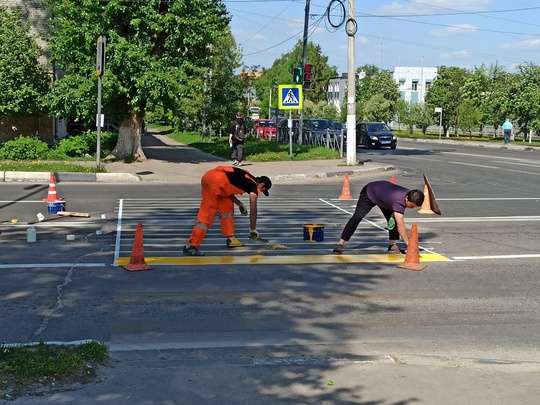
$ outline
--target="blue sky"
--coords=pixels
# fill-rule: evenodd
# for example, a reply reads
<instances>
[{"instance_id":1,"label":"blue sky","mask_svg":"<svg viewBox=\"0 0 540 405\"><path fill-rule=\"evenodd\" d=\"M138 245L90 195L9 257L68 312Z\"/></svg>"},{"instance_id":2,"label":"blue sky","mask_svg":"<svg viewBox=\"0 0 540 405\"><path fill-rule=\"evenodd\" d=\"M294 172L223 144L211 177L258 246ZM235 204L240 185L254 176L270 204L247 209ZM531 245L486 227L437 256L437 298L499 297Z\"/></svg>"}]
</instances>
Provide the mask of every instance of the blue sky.
<instances>
[{"instance_id":1,"label":"blue sky","mask_svg":"<svg viewBox=\"0 0 540 405\"><path fill-rule=\"evenodd\" d=\"M396 66L457 66L471 69L477 66L497 63L511 72L519 63L530 62L540 64L540 4L535 0L423 0L415 1L355 0L354 5L358 30L355 36L355 67L370 63L391 71ZM231 28L238 44L243 51L243 63L250 67L256 65L269 68L275 60L292 49L298 40L302 40L306 1L276 0L223 0L232 16ZM323 54L329 57L329 65L337 67L338 73L347 72L348 59L347 54L348 41L344 26L336 29L331 26L339 24L341 12L348 16L348 0L343 1L343 8L337 0L310 0L309 40L321 46ZM328 5L332 4L330 22L325 15Z\"/></svg>"}]
</instances>

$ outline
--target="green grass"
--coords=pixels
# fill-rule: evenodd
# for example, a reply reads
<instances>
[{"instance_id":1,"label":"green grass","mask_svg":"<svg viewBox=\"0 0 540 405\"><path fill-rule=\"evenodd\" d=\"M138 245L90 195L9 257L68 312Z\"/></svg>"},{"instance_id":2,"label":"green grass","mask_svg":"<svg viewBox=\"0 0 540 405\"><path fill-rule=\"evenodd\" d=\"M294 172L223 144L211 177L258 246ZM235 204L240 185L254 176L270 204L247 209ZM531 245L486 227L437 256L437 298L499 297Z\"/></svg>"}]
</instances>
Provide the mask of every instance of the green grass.
<instances>
[{"instance_id":1,"label":"green grass","mask_svg":"<svg viewBox=\"0 0 540 405\"><path fill-rule=\"evenodd\" d=\"M96 374L96 367L108 359L107 347L102 343L92 341L78 345L50 345L42 342L36 345L22 345L10 347L0 344L0 398L13 398L52 386L59 390L61 385L90 382Z\"/></svg>"},{"instance_id":2,"label":"green grass","mask_svg":"<svg viewBox=\"0 0 540 405\"><path fill-rule=\"evenodd\" d=\"M294 144L292 150L292 157L290 154L290 148L289 144L279 144L273 141L269 141L257 138L248 137L245 141L244 154L247 160L254 162L293 161L317 160L326 159L340 159L339 152L323 147L316 147L305 145L300 145ZM199 133L170 133L169 136L181 143L222 158L229 159L231 155L230 147L228 141L228 136L216 137L212 137L210 140L206 139L203 141Z\"/></svg>"},{"instance_id":3,"label":"green grass","mask_svg":"<svg viewBox=\"0 0 540 405\"><path fill-rule=\"evenodd\" d=\"M97 167L95 162L90 162L87 160L81 160L77 163L62 161L0 161L0 171L14 171L37 172L72 172L95 173L107 172L104 167L105 166Z\"/></svg>"}]
</instances>

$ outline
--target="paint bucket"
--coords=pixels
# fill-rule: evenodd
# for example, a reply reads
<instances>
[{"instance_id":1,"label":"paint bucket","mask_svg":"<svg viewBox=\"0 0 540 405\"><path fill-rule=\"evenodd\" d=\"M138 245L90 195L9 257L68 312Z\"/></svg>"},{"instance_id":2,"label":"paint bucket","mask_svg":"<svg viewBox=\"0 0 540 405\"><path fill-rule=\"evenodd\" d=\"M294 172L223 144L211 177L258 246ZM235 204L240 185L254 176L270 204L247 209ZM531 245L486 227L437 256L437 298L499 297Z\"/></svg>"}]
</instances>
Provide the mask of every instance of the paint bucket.
<instances>
[{"instance_id":1,"label":"paint bucket","mask_svg":"<svg viewBox=\"0 0 540 405\"><path fill-rule=\"evenodd\" d=\"M64 201L52 201L54 202L49 202L47 203L48 209L48 213L53 215L56 214L61 211L65 211L66 209L66 202Z\"/></svg>"},{"instance_id":2,"label":"paint bucket","mask_svg":"<svg viewBox=\"0 0 540 405\"><path fill-rule=\"evenodd\" d=\"M304 239L305 241L314 242L319 242L324 240L324 225L318 224L304 224L303 230L304 235Z\"/></svg>"}]
</instances>

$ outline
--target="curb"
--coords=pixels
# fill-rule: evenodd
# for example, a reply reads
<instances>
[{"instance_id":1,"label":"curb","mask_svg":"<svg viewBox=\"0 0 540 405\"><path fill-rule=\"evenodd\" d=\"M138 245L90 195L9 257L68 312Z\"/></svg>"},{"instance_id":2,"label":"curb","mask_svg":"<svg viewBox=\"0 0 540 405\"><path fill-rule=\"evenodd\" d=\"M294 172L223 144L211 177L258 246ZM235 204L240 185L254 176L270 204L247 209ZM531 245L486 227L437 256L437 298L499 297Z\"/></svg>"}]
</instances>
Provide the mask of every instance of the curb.
<instances>
[{"instance_id":1,"label":"curb","mask_svg":"<svg viewBox=\"0 0 540 405\"><path fill-rule=\"evenodd\" d=\"M56 172L55 174L57 182L89 182L112 183L136 183L142 181L140 177L136 175L128 173L89 173L67 172ZM0 182L26 182L43 183L48 184L50 180L50 172L44 172L0 171Z\"/></svg>"}]
</instances>

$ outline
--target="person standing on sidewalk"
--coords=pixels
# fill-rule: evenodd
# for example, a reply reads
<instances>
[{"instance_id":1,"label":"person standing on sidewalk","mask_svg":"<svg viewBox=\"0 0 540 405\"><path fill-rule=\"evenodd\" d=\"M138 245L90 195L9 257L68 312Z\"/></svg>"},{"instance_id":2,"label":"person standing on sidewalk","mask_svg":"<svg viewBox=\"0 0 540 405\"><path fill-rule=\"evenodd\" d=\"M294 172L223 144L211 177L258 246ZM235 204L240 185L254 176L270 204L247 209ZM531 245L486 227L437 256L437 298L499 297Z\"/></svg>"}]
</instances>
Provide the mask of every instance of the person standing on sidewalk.
<instances>
[{"instance_id":1,"label":"person standing on sidewalk","mask_svg":"<svg viewBox=\"0 0 540 405\"><path fill-rule=\"evenodd\" d=\"M361 190L354 213L345 226L337 246L333 249L333 253L338 254L342 253L345 242L351 238L361 221L371 210L375 206L379 207L388 223L387 228L389 232L389 245L387 251L394 253L406 253L406 250L399 247L396 243L400 236L404 243L408 246L409 240L406 227L404 220L404 212L406 208L416 208L421 207L424 200L424 192L418 189L410 190L388 181L375 181L369 183Z\"/></svg>"},{"instance_id":2,"label":"person standing on sidewalk","mask_svg":"<svg viewBox=\"0 0 540 405\"><path fill-rule=\"evenodd\" d=\"M505 122L503 123L502 127L504 135L504 143L505 145L510 143L512 136L513 129L513 125L508 118L507 118Z\"/></svg>"},{"instance_id":3,"label":"person standing on sidewalk","mask_svg":"<svg viewBox=\"0 0 540 405\"><path fill-rule=\"evenodd\" d=\"M227 247L231 248L244 246L244 243L236 239L234 225L234 203L238 206L242 216L247 216L248 212L246 208L235 195L248 193L250 206L249 214L250 220L250 239L259 240L260 236L256 229L257 219L257 200L260 193L268 197L272 184L270 179L265 176L255 177L247 171L236 167L219 166L204 174L201 180L202 188L202 198L196 224L193 229L187 244L183 249L183 254L191 256L203 256L204 254L198 250L208 230L214 221L217 211L219 211L222 235L227 238L226 243Z\"/></svg>"},{"instance_id":4,"label":"person standing on sidewalk","mask_svg":"<svg viewBox=\"0 0 540 405\"><path fill-rule=\"evenodd\" d=\"M233 166L242 166L242 162L244 155L244 140L247 129L246 124L241 112L237 112L236 115L235 120L231 122L229 129L229 143L231 146L231 156L233 160Z\"/></svg>"}]
</instances>

